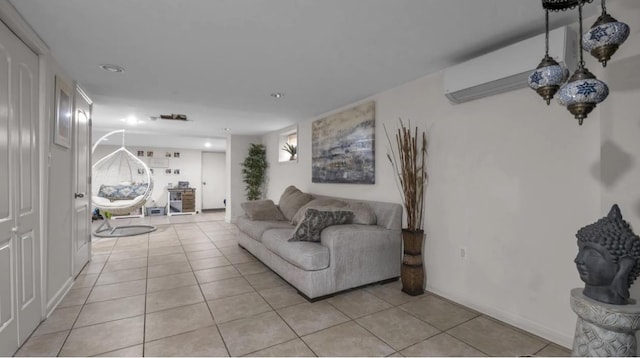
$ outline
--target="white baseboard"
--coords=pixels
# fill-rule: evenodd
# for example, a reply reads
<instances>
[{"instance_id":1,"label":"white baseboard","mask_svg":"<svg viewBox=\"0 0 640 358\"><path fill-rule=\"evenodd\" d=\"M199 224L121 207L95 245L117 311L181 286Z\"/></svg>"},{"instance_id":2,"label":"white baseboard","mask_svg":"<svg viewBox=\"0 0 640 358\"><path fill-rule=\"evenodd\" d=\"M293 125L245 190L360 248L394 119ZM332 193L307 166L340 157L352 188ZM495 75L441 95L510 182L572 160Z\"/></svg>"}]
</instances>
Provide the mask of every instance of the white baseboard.
<instances>
[{"instance_id":1,"label":"white baseboard","mask_svg":"<svg viewBox=\"0 0 640 358\"><path fill-rule=\"evenodd\" d=\"M51 313L52 313L62 300L71 288L74 281L74 277L70 277L47 303L46 312L45 317L48 318Z\"/></svg>"},{"instance_id":2,"label":"white baseboard","mask_svg":"<svg viewBox=\"0 0 640 358\"><path fill-rule=\"evenodd\" d=\"M572 348L574 335L569 335L550 329L530 320L515 314L508 312L496 307L481 305L471 301L468 298L459 296L445 291L434 288L427 285L427 290L438 295L465 306L521 329L555 343L568 349Z\"/></svg>"}]
</instances>

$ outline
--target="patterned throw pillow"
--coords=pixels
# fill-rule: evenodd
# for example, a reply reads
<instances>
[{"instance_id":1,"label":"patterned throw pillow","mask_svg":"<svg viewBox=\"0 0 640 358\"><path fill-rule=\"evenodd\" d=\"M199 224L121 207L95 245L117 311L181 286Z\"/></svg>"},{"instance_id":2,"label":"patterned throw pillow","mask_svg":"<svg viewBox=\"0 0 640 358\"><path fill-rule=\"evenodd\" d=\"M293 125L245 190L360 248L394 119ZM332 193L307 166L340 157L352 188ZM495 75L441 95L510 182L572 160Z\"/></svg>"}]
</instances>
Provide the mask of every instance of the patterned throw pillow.
<instances>
[{"instance_id":1,"label":"patterned throw pillow","mask_svg":"<svg viewBox=\"0 0 640 358\"><path fill-rule=\"evenodd\" d=\"M292 236L288 241L303 241L320 242L321 238L320 234L324 228L332 225L349 224L353 219L354 215L352 211L338 210L319 210L311 208L308 208L304 218L296 227Z\"/></svg>"}]
</instances>

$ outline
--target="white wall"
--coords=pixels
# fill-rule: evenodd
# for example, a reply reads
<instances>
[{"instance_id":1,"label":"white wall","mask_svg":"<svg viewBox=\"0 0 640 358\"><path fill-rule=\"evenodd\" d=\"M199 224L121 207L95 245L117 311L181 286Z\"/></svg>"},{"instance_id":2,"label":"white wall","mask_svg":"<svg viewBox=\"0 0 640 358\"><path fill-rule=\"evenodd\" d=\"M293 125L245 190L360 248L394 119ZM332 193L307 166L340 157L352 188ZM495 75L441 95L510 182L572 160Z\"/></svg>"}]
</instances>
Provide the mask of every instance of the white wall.
<instances>
[{"instance_id":1,"label":"white wall","mask_svg":"<svg viewBox=\"0 0 640 358\"><path fill-rule=\"evenodd\" d=\"M242 174L242 164L248 154L249 147L251 143L261 144L261 138L256 136L230 135L227 139L227 176L227 203L225 217L226 222L234 223L237 217L244 214L240 204L247 200L246 195L245 185ZM268 158L269 165L275 165L272 163L277 163L277 157L273 159Z\"/></svg>"},{"instance_id":2,"label":"white wall","mask_svg":"<svg viewBox=\"0 0 640 358\"><path fill-rule=\"evenodd\" d=\"M158 147L147 147L127 146L128 150L137 156L137 151L144 151L145 157L137 157L149 165L150 158L146 156L148 151L153 151L153 158L158 158L165 159L165 152L171 153L172 157L168 158L169 164L172 174L165 174L165 168L153 168L154 172L152 176L154 183L154 189L152 195L145 205L146 207L157 206L166 206L167 202L167 189L168 183L172 183L174 187L178 185L178 181L188 181L191 187L196 189L196 210L201 211L202 169L201 151ZM119 146L109 145L99 145L93 155L92 161L95 163L102 158L119 148ZM94 182L99 188L99 178L94 175ZM173 157L173 152L180 152L180 157ZM181 174L173 174L173 169L179 169ZM118 134L111 136L115 141L119 140Z\"/></svg>"},{"instance_id":3,"label":"white wall","mask_svg":"<svg viewBox=\"0 0 640 358\"><path fill-rule=\"evenodd\" d=\"M627 1L625 7L618 3L607 4L607 9L615 17L626 22L631 27L631 33L627 42L623 44L604 70L599 73L612 91L608 99L598 106L602 120L601 125L601 215L606 214L615 202L619 205L624 217L634 229L636 234L640 234L640 113L637 106L640 95L640 46L640 3L634 4L635 9L631 10L632 5ZM633 297L640 298L640 284L634 284L631 291Z\"/></svg>"},{"instance_id":4,"label":"white wall","mask_svg":"<svg viewBox=\"0 0 640 358\"><path fill-rule=\"evenodd\" d=\"M314 193L374 200L401 202L387 158L387 146L382 124L394 131L399 116L429 130L429 168L430 180L426 200L425 229L428 236L425 249L427 289L569 347L572 342L576 318L568 303L570 289L582 286L573 262L577 249L574 235L579 228L596 220L605 214L614 196L631 222L639 230L640 201L636 183L640 173L639 115L633 102L638 100L638 62L636 58L612 63L603 72L621 79L612 81L610 98L588 117L581 127L566 109L554 103L547 107L535 92L524 89L458 105L451 105L443 95L441 72L365 99L376 100L376 185L311 184L311 119L299 124L299 157L297 163L269 166L267 197L277 201L285 187L291 184ZM621 20L640 18L640 10L631 0L617 2L616 10L610 5L611 12ZM277 163L277 131L263 137L270 163ZM606 184L607 177L614 170L619 171L615 185ZM606 138L611 138L623 155L608 147ZM586 65L596 73L597 62L589 57ZM461 247L466 247L467 257L463 260L458 253ZM639 49L633 42L623 47ZM591 24L595 19L586 19L585 24ZM600 177L600 165L605 173ZM332 112L351 107L355 103Z\"/></svg>"}]
</instances>

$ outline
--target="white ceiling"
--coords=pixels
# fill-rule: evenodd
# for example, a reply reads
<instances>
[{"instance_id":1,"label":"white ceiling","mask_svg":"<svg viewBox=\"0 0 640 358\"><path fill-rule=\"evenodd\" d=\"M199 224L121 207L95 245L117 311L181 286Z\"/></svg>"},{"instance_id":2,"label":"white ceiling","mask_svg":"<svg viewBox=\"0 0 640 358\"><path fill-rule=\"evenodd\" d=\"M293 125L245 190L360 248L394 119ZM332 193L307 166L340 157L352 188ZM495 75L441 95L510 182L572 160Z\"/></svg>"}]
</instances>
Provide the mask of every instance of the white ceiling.
<instances>
[{"instance_id":1,"label":"white ceiling","mask_svg":"<svg viewBox=\"0 0 640 358\"><path fill-rule=\"evenodd\" d=\"M81 0L10 0L15 7L48 45L60 66L89 93L94 102L94 129L103 132L124 127L143 136L170 135L188 137L187 144L224 137L228 134L263 134L315 116L426 75L486 52L542 32L544 28L544 15L540 0ZM575 21L577 11L551 14L552 28ZM190 121L183 123L148 118L163 113L187 114ZM97 67L104 63L124 66L125 73L108 73ZM131 127L120 120L131 115L142 122ZM596 13L599 5L589 4L585 10L588 16ZM283 92L286 96L277 100L269 96L273 92Z\"/></svg>"}]
</instances>

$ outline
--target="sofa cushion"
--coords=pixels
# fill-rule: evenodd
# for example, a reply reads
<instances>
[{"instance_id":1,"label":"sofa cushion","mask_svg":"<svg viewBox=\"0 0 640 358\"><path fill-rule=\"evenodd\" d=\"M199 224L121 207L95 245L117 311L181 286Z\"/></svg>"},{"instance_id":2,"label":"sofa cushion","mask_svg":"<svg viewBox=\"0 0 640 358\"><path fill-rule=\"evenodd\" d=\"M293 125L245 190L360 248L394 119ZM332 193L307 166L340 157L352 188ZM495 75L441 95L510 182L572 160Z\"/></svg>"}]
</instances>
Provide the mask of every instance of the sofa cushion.
<instances>
[{"instance_id":1,"label":"sofa cushion","mask_svg":"<svg viewBox=\"0 0 640 358\"><path fill-rule=\"evenodd\" d=\"M306 209L310 207L316 209L321 209L329 207L334 208L342 208L348 205L346 202L337 199L329 198L317 198L319 199L314 199L302 206L296 213L291 221L293 225L297 225L301 221L303 220L306 212Z\"/></svg>"},{"instance_id":2,"label":"sofa cushion","mask_svg":"<svg viewBox=\"0 0 640 358\"><path fill-rule=\"evenodd\" d=\"M294 186L288 186L285 190L281 196L278 205L280 210L287 220L292 220L294 216L300 208L307 203L312 200L312 196L308 194L302 192Z\"/></svg>"},{"instance_id":3,"label":"sofa cushion","mask_svg":"<svg viewBox=\"0 0 640 358\"><path fill-rule=\"evenodd\" d=\"M377 225L377 218L375 213L371 206L365 203L361 202L350 202L346 208L354 213L353 224L372 225Z\"/></svg>"},{"instance_id":4,"label":"sofa cushion","mask_svg":"<svg viewBox=\"0 0 640 358\"><path fill-rule=\"evenodd\" d=\"M317 243L301 241L297 242L289 242L288 239L292 236L293 228L288 229L270 229L264 233L262 243L266 248L288 262L295 266L307 271L313 271L325 269L329 267L330 257L329 249L326 247Z\"/></svg>"},{"instance_id":5,"label":"sofa cushion","mask_svg":"<svg viewBox=\"0 0 640 358\"><path fill-rule=\"evenodd\" d=\"M245 212L248 217L252 220L285 220L285 218L277 207L272 200L255 200L241 203L241 207Z\"/></svg>"},{"instance_id":6,"label":"sofa cushion","mask_svg":"<svg viewBox=\"0 0 640 358\"><path fill-rule=\"evenodd\" d=\"M277 228L288 228L293 229L293 226L287 221L277 221L273 220L265 221L252 221L249 217L245 216L241 216L236 219L236 224L239 230L243 232L255 240L260 242L262 238L264 232L270 229Z\"/></svg>"},{"instance_id":7,"label":"sofa cushion","mask_svg":"<svg viewBox=\"0 0 640 358\"><path fill-rule=\"evenodd\" d=\"M351 223L353 219L353 212L342 210L339 208L335 208L335 210L320 210L311 208L307 208L304 219L297 225L289 241L305 241L320 242L320 235L323 229L329 226Z\"/></svg>"}]
</instances>

